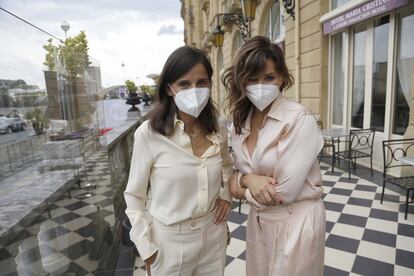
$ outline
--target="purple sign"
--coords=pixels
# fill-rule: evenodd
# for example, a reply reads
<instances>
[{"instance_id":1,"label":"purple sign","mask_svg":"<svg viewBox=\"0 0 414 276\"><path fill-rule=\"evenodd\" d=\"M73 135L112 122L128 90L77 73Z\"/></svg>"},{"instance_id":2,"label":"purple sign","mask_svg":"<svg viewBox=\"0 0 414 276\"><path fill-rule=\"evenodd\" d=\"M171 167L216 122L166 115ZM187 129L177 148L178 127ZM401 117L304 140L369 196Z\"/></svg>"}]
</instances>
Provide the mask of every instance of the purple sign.
<instances>
[{"instance_id":1,"label":"purple sign","mask_svg":"<svg viewBox=\"0 0 414 276\"><path fill-rule=\"evenodd\" d=\"M323 23L323 29L324 35L346 27L360 22L379 15L385 13L389 11L407 4L409 0L373 0L366 3L356 7L333 18Z\"/></svg>"}]
</instances>

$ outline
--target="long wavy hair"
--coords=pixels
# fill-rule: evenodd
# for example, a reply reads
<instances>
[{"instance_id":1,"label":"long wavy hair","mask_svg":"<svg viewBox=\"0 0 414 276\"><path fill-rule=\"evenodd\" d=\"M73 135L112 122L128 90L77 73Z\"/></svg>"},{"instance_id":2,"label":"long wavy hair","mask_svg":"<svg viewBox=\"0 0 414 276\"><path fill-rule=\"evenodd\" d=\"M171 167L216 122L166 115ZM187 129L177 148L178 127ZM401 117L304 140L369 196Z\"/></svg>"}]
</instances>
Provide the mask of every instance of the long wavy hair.
<instances>
[{"instance_id":1,"label":"long wavy hair","mask_svg":"<svg viewBox=\"0 0 414 276\"><path fill-rule=\"evenodd\" d=\"M168 84L172 84L189 71L200 62L205 67L210 81L211 82L213 71L211 64L204 53L200 50L196 48L187 46L183 46L175 50L168 58L161 72L157 88L157 93L156 104L149 116L151 129L165 136L171 136L174 131L174 119L177 114L178 109L172 96L168 95ZM217 133L218 129L217 116L217 109L210 98L206 106L197 118L197 121L206 132L206 134Z\"/></svg>"},{"instance_id":2,"label":"long wavy hair","mask_svg":"<svg viewBox=\"0 0 414 276\"><path fill-rule=\"evenodd\" d=\"M235 128L236 134L241 134L241 130L244 125L252 105L251 101L246 96L246 85L248 80L260 74L263 70L266 64L266 60L271 59L274 63L276 67L276 72L280 75L283 80L280 89L282 91L292 86L294 82L294 79L287 67L285 60L284 54L278 45L271 43L267 37L261 36L255 36L246 41L244 44L236 53L233 65L226 69L221 80L228 94L226 101Z\"/></svg>"}]
</instances>

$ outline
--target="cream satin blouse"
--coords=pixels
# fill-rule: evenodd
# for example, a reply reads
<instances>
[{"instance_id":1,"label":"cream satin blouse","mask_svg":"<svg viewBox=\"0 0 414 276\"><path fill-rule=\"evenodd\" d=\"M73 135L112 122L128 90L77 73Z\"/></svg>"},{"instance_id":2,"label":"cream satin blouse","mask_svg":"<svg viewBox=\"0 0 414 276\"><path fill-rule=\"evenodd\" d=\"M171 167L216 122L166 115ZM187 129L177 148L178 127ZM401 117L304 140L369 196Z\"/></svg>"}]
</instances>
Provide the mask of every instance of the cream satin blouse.
<instances>
[{"instance_id":1,"label":"cream satin blouse","mask_svg":"<svg viewBox=\"0 0 414 276\"><path fill-rule=\"evenodd\" d=\"M189 219L201 217L213 211L215 200L220 197L231 202L231 197L227 181L223 183L223 179L227 180L232 172L232 164L228 149L226 136L228 131L225 126L220 125L220 134L211 134L206 137L212 144L200 158L194 156L189 136L185 133L183 121L175 120L174 134L170 137L166 137L155 132L150 129L149 121L145 121L136 131L134 135L134 144L130 170L127 186L124 195L127 207L126 213L131 222L132 228L130 232L131 239L135 244L142 258L146 259L158 250L157 246L151 241L150 230L151 225L148 216L152 216L163 223L169 225ZM146 210L147 190L150 183L152 199L148 212Z\"/></svg>"},{"instance_id":2,"label":"cream satin blouse","mask_svg":"<svg viewBox=\"0 0 414 276\"><path fill-rule=\"evenodd\" d=\"M237 175L252 173L275 178L278 184L276 189L283 199L285 205L298 201L321 197L322 193L322 178L317 157L323 146L324 142L312 112L305 107L279 94L273 103L262 128L259 132L257 143L251 158L246 145L246 140L250 133L250 124L253 109L250 111L241 135L236 135L233 128L231 136L233 150L233 159L234 167L241 173ZM260 205L253 197L247 188L246 197L253 207L259 210L274 208Z\"/></svg>"}]
</instances>

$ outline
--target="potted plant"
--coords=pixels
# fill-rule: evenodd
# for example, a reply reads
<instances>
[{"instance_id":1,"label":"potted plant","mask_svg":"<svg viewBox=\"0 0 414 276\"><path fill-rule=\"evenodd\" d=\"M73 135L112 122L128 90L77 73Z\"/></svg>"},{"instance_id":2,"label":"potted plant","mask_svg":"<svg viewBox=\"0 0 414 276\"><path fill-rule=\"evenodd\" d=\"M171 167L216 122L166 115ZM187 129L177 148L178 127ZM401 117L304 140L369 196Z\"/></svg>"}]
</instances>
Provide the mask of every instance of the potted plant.
<instances>
[{"instance_id":1,"label":"potted plant","mask_svg":"<svg viewBox=\"0 0 414 276\"><path fill-rule=\"evenodd\" d=\"M130 112L134 112L138 111L139 113L139 109L136 107L134 106L140 104L141 102L140 98L136 92L138 89L138 88L133 81L129 80L128 80L125 82L128 93L128 98L127 96L126 104L131 105L133 106L127 111Z\"/></svg>"},{"instance_id":2,"label":"potted plant","mask_svg":"<svg viewBox=\"0 0 414 276\"><path fill-rule=\"evenodd\" d=\"M144 102L144 107L149 107L150 105L150 101L151 103L153 99L151 95L150 96L151 91L151 87L148 85L141 85L140 88L142 92L142 102Z\"/></svg>"},{"instance_id":3,"label":"potted plant","mask_svg":"<svg viewBox=\"0 0 414 276\"><path fill-rule=\"evenodd\" d=\"M46 125L48 122L48 118L46 117L45 116L43 112L40 108L36 108L32 111L30 111L26 113L26 119L31 121L32 123L33 128L37 136L43 133L44 133L44 129Z\"/></svg>"},{"instance_id":4,"label":"potted plant","mask_svg":"<svg viewBox=\"0 0 414 276\"><path fill-rule=\"evenodd\" d=\"M91 121L90 106L88 102L88 93L84 75L86 68L91 64L88 53L88 43L85 32L81 31L79 34L73 37L69 37L63 41L58 45L53 45L51 38L43 47L46 52L44 64L46 67L45 76L48 99L48 106L49 118L54 119L67 119L60 114L62 109L69 110L72 114L67 116L71 118L73 125L76 129L80 129L81 124L88 123Z\"/></svg>"}]
</instances>

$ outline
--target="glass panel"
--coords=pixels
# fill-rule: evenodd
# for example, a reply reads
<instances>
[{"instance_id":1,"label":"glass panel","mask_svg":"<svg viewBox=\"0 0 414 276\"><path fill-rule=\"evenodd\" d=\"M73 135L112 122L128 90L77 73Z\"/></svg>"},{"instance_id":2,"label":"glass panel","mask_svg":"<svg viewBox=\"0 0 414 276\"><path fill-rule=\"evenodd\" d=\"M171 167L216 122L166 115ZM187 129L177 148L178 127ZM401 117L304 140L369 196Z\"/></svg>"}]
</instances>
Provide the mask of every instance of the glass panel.
<instances>
[{"instance_id":1,"label":"glass panel","mask_svg":"<svg viewBox=\"0 0 414 276\"><path fill-rule=\"evenodd\" d=\"M333 98L333 124L339 125L343 125L344 97L344 89L345 67L345 57L344 55L346 39L346 33L340 33L333 36Z\"/></svg>"},{"instance_id":2,"label":"glass panel","mask_svg":"<svg viewBox=\"0 0 414 276\"><path fill-rule=\"evenodd\" d=\"M414 82L412 82L414 74L414 53L413 48L414 42L414 38L412 34L412 30L414 25L414 14L412 13L399 18L399 34L397 64L397 83L394 108L394 115L393 134L404 135L409 121L411 99L411 95L414 88Z\"/></svg>"},{"instance_id":3,"label":"glass panel","mask_svg":"<svg viewBox=\"0 0 414 276\"><path fill-rule=\"evenodd\" d=\"M270 40L274 41L279 40L284 38L285 27L284 16L282 11L281 13L280 2L276 1L272 6L269 12L268 12L265 24L265 34Z\"/></svg>"},{"instance_id":4,"label":"glass panel","mask_svg":"<svg viewBox=\"0 0 414 276\"><path fill-rule=\"evenodd\" d=\"M364 116L364 108L365 86L365 68L366 46L366 27L362 26L354 29L353 68L352 110L351 126L355 128L363 128Z\"/></svg>"},{"instance_id":5,"label":"glass panel","mask_svg":"<svg viewBox=\"0 0 414 276\"><path fill-rule=\"evenodd\" d=\"M345 4L351 0L332 0L331 4L332 6L332 10L337 8Z\"/></svg>"},{"instance_id":6,"label":"glass panel","mask_svg":"<svg viewBox=\"0 0 414 276\"><path fill-rule=\"evenodd\" d=\"M388 50L389 28L389 16L385 16L373 22L375 23L374 31L373 64L373 77L372 90L371 127L383 133L384 129L385 109L386 95L387 67L388 63Z\"/></svg>"},{"instance_id":7,"label":"glass panel","mask_svg":"<svg viewBox=\"0 0 414 276\"><path fill-rule=\"evenodd\" d=\"M0 43L0 203L0 275L97 275L102 268L111 273L118 267L117 262L121 247L120 224L128 225L123 215L125 210L125 201L120 194L125 187L128 176L135 130L140 122L139 109L144 117L149 93L154 90L155 86L127 87L138 92L125 95L126 88L120 66L102 79L100 62L90 55L89 38L84 32L78 33L72 30L64 41L52 38L30 25L0 10L0 31L3 43ZM13 5L0 5L12 7L11 11L35 23L58 36L64 36L63 32L58 32L62 14L73 8L78 12L75 30L89 25L90 14L86 11L92 6L43 5L39 2L32 2L31 11L21 1ZM99 28L90 27L93 49L104 56L105 47L99 34ZM122 51L115 47L111 53L118 66L122 63L116 58ZM116 21L110 17L100 23L107 26ZM101 13L107 13L114 9L106 7ZM133 111L130 105L137 105L139 111ZM62 23L63 30L70 27L66 23ZM48 24L40 23L47 17ZM110 70L111 65L106 64L106 70ZM41 9L43 13L32 12ZM102 80L109 85L102 86ZM58 206L66 206L64 210ZM154 74L154 79L160 78Z\"/></svg>"}]
</instances>

